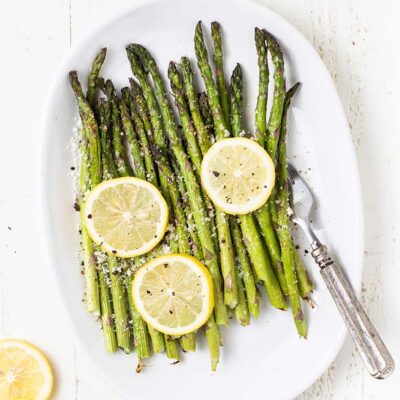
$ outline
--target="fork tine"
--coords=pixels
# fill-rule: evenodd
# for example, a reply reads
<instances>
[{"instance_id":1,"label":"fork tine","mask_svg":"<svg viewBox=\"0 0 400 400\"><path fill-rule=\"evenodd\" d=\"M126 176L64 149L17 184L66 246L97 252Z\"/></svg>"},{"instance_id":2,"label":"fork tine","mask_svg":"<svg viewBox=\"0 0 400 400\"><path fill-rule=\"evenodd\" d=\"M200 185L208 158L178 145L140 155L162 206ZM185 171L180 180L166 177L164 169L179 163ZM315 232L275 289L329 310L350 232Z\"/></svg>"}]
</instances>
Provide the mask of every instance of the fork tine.
<instances>
[{"instance_id":1,"label":"fork tine","mask_svg":"<svg viewBox=\"0 0 400 400\"><path fill-rule=\"evenodd\" d=\"M293 202L293 206L297 206L298 214L304 215L309 213L315 201L314 195L312 191L306 182L292 164L288 162L287 166L288 174L290 185L292 197L291 200Z\"/></svg>"},{"instance_id":2,"label":"fork tine","mask_svg":"<svg viewBox=\"0 0 400 400\"><path fill-rule=\"evenodd\" d=\"M290 182L291 184L295 184L295 179L299 177L299 175L297 171L293 165L289 162L287 164L287 169L289 177Z\"/></svg>"},{"instance_id":3,"label":"fork tine","mask_svg":"<svg viewBox=\"0 0 400 400\"><path fill-rule=\"evenodd\" d=\"M289 198L289 202L292 207L293 204L293 199L294 201L293 194L293 181L292 183L291 178L292 177L288 176L288 181L287 179L288 184Z\"/></svg>"}]
</instances>

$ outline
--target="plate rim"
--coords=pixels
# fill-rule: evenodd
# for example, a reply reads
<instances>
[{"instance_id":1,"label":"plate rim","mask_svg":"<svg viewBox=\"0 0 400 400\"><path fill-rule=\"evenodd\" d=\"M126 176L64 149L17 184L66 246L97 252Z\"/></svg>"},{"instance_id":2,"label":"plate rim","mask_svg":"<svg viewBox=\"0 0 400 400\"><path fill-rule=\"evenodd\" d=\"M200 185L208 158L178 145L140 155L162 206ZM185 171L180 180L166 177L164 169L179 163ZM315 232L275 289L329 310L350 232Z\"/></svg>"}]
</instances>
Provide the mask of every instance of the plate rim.
<instances>
[{"instance_id":1,"label":"plate rim","mask_svg":"<svg viewBox=\"0 0 400 400\"><path fill-rule=\"evenodd\" d=\"M104 17L91 28L87 29L69 50L54 74L46 99L41 128L40 164L39 173L39 195L42 229L44 236L46 264L58 289L62 286L53 266L56 258L55 248L50 227L50 216L48 212L49 202L47 195L48 191L48 184L45 178L48 165L47 156L49 149L48 121L50 117L51 101L56 92L57 83L64 77L66 67L72 55L80 52L82 48L99 33L116 23L128 14L132 14L144 7L154 6L155 4L167 2L169 0L138 0L133 4L127 5L108 17ZM325 64L314 47L299 30L282 16L267 6L252 0L229 0L230 2L237 3L245 7L252 7L262 13L270 13L271 17L302 41L315 56L315 60L319 65L331 92L337 112L341 115L340 122L344 133L343 138L349 151L347 157L352 166L351 170L355 184L354 189L354 197L358 206L356 212L356 219L358 227L358 233L356 243L358 250L358 279L354 287L356 294L360 295L362 280L364 252L364 210L361 181L356 151L352 139L344 108L333 80ZM338 338L320 365L309 378L289 392L286 392L288 399L296 397L308 389L318 380L334 361L344 344L347 334L347 329L343 323L337 336ZM97 365L89 354L87 349L82 342L73 316L67 304L66 297L59 294L58 296L63 306L73 340L93 367L96 375L109 385L116 394L125 399L126 395L118 385Z\"/></svg>"}]
</instances>

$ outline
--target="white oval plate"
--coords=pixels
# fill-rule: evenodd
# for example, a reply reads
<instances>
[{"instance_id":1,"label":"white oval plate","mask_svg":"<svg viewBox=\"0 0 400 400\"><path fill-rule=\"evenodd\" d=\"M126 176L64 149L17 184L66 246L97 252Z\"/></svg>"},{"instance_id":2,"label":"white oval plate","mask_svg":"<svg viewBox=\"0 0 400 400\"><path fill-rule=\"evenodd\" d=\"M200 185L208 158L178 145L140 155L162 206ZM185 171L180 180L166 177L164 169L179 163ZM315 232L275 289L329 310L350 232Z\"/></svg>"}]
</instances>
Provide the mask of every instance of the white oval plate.
<instances>
[{"instance_id":1,"label":"white oval plate","mask_svg":"<svg viewBox=\"0 0 400 400\"><path fill-rule=\"evenodd\" d=\"M101 375L125 398L163 399L168 400L217 398L246 399L259 395L275 400L292 398L312 384L331 363L342 345L345 335L344 325L311 260L305 257L317 287L313 297L317 307L306 312L309 325L308 340L298 340L290 312L280 312L264 306L259 319L244 329L235 323L223 332L224 345L220 367L215 375L210 372L207 347L202 338L195 354L186 354L182 363L172 366L164 355L147 359L144 373L135 374L135 356L121 353L110 355L105 352L99 325L88 315L82 302L83 288L79 259L78 214L73 210L74 196L70 168L74 162L69 145L77 109L67 78L68 70L76 69L84 82L95 53L105 45L109 50L102 76L111 77L118 88L128 84L131 74L125 54L125 45L136 41L148 47L155 56L164 75L170 60L179 60L182 54L194 58L193 37L196 22L201 18L207 31L212 20L222 22L226 56L226 71L231 71L237 61L244 67L246 87L247 120L252 122L257 80L257 62L253 39L254 27L266 28L278 38L285 51L288 87L296 81L302 81L302 87L294 102L290 125L290 155L295 165L305 173L319 201L317 221L322 236L332 248L356 288L360 287L362 264L362 207L357 166L343 110L327 70L309 43L288 23L268 9L254 3L237 0L222 1L204 0L172 0L147 2L109 22L90 35L72 51L57 78L50 96L46 117L42 175L45 222L52 268L58 283L58 287L79 342ZM305 244L298 238L303 250Z\"/></svg>"}]
</instances>

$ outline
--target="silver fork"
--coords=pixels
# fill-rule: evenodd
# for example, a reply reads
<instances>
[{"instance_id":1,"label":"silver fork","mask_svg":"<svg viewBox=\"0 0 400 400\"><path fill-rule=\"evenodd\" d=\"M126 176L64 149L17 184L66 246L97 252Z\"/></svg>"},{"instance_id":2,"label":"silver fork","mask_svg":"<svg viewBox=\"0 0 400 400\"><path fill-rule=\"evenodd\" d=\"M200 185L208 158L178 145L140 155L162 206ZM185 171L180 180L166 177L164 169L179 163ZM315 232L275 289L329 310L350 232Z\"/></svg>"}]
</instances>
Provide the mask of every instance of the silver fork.
<instances>
[{"instance_id":1,"label":"silver fork","mask_svg":"<svg viewBox=\"0 0 400 400\"><path fill-rule=\"evenodd\" d=\"M321 243L308 221L314 205L314 197L310 189L294 167L289 162L288 167L289 183L292 195L291 203L293 210L291 218L303 231L310 244L312 250L311 254L319 268L323 279L345 323L356 346L371 376L378 379L384 379L392 373L395 367L394 361L386 346L358 300L350 283L342 269L334 260L330 254L327 247Z\"/></svg>"}]
</instances>

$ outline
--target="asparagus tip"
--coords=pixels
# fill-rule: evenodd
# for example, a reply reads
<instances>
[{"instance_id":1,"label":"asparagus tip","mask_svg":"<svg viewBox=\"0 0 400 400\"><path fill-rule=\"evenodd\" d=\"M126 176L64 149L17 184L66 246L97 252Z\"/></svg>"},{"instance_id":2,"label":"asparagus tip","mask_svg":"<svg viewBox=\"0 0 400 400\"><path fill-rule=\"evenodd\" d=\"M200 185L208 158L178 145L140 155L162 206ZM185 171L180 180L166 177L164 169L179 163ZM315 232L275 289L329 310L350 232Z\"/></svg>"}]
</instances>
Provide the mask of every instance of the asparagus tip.
<instances>
[{"instance_id":1,"label":"asparagus tip","mask_svg":"<svg viewBox=\"0 0 400 400\"><path fill-rule=\"evenodd\" d=\"M177 64L173 61L171 61L169 62L168 71L172 70L170 71L174 71L177 70L176 65Z\"/></svg>"},{"instance_id":2,"label":"asparagus tip","mask_svg":"<svg viewBox=\"0 0 400 400\"><path fill-rule=\"evenodd\" d=\"M78 77L77 71L70 71L68 75L69 75L69 79L71 87L75 93L77 97L84 96L82 88L80 83Z\"/></svg>"},{"instance_id":3,"label":"asparagus tip","mask_svg":"<svg viewBox=\"0 0 400 400\"><path fill-rule=\"evenodd\" d=\"M257 27L255 27L255 39L256 41L260 40L265 39L265 35L261 29Z\"/></svg>"},{"instance_id":4,"label":"asparagus tip","mask_svg":"<svg viewBox=\"0 0 400 400\"><path fill-rule=\"evenodd\" d=\"M105 81L103 77L98 77L95 79L95 83L98 88L102 90L104 89L105 85Z\"/></svg>"},{"instance_id":5,"label":"asparagus tip","mask_svg":"<svg viewBox=\"0 0 400 400\"><path fill-rule=\"evenodd\" d=\"M285 96L285 100L284 101L285 105L283 106L288 107L288 102L289 104L291 100L296 93L301 84L302 83L298 82L292 86L287 92Z\"/></svg>"},{"instance_id":6,"label":"asparagus tip","mask_svg":"<svg viewBox=\"0 0 400 400\"><path fill-rule=\"evenodd\" d=\"M181 65L185 67L190 67L190 61L188 57L186 56L182 56L180 62Z\"/></svg>"},{"instance_id":7,"label":"asparagus tip","mask_svg":"<svg viewBox=\"0 0 400 400\"><path fill-rule=\"evenodd\" d=\"M106 57L107 52L107 48L105 47L104 47L100 49L100 50L97 54L93 62L93 66L96 66L100 69Z\"/></svg>"},{"instance_id":8,"label":"asparagus tip","mask_svg":"<svg viewBox=\"0 0 400 400\"><path fill-rule=\"evenodd\" d=\"M202 22L200 19L196 25L196 31L198 31L202 32Z\"/></svg>"},{"instance_id":9,"label":"asparagus tip","mask_svg":"<svg viewBox=\"0 0 400 400\"><path fill-rule=\"evenodd\" d=\"M129 78L129 82L132 89L134 89L138 87L139 86L137 82L132 78Z\"/></svg>"},{"instance_id":10,"label":"asparagus tip","mask_svg":"<svg viewBox=\"0 0 400 400\"><path fill-rule=\"evenodd\" d=\"M240 63L237 63L234 69L232 75L234 76L238 76L236 77L240 76L241 78L242 74L242 69Z\"/></svg>"},{"instance_id":11,"label":"asparagus tip","mask_svg":"<svg viewBox=\"0 0 400 400\"><path fill-rule=\"evenodd\" d=\"M69 82L70 80L71 84L73 84L78 82L78 75L76 70L72 70L74 71L70 71L68 75L69 77Z\"/></svg>"}]
</instances>

